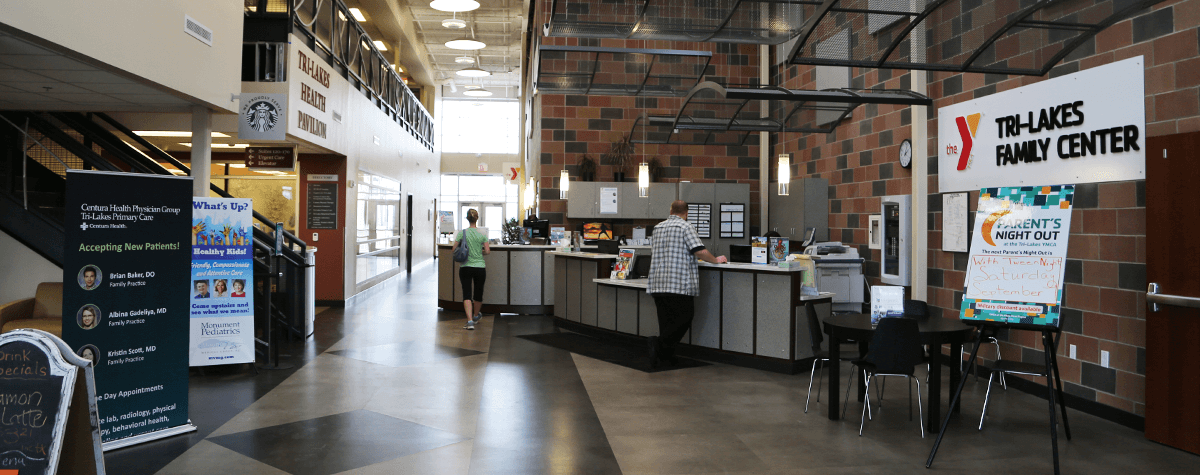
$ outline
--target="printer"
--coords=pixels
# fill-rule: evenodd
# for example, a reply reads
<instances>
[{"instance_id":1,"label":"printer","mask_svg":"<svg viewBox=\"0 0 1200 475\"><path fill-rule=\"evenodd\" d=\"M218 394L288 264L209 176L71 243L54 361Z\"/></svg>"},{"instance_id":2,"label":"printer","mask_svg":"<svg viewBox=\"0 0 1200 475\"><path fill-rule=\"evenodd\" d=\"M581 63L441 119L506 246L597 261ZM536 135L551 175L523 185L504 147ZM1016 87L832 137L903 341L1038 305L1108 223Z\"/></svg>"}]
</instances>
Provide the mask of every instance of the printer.
<instances>
[{"instance_id":1,"label":"printer","mask_svg":"<svg viewBox=\"0 0 1200 475\"><path fill-rule=\"evenodd\" d=\"M864 282L862 274L862 266L864 259L859 256L857 248L844 245L840 242L824 242L813 244L805 248L804 253L813 259L816 269L816 283L819 291L835 293L832 311L862 312L864 300Z\"/></svg>"}]
</instances>

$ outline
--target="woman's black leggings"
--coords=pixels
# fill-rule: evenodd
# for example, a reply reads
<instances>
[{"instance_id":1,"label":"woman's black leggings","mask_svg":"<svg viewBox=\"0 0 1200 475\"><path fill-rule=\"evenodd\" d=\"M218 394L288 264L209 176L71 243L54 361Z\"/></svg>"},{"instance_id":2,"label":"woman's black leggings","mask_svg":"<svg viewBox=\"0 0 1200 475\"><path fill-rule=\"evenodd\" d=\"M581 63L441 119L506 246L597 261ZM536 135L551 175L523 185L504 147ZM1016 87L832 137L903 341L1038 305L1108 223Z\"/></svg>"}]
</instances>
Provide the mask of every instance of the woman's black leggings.
<instances>
[{"instance_id":1,"label":"woman's black leggings","mask_svg":"<svg viewBox=\"0 0 1200 475\"><path fill-rule=\"evenodd\" d=\"M460 277L464 300L472 300L482 302L483 300L484 285L486 278L486 269L481 267L468 267L464 266L460 268Z\"/></svg>"}]
</instances>

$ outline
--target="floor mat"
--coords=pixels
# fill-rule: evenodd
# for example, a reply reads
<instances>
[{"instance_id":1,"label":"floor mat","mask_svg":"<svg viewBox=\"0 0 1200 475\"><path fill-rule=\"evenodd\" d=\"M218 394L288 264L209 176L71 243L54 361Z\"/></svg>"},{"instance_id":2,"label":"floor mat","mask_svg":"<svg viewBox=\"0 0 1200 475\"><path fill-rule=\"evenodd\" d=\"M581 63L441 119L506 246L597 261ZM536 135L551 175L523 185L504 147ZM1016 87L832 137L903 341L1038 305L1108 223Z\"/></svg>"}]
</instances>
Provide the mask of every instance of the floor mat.
<instances>
[{"instance_id":1,"label":"floor mat","mask_svg":"<svg viewBox=\"0 0 1200 475\"><path fill-rule=\"evenodd\" d=\"M519 338L575 353L580 355L648 373L678 369L706 366L711 364L677 356L678 365L663 363L656 369L651 369L648 360L648 347L644 342L636 345L618 341L602 340L580 334L567 332L524 335L518 335Z\"/></svg>"}]
</instances>

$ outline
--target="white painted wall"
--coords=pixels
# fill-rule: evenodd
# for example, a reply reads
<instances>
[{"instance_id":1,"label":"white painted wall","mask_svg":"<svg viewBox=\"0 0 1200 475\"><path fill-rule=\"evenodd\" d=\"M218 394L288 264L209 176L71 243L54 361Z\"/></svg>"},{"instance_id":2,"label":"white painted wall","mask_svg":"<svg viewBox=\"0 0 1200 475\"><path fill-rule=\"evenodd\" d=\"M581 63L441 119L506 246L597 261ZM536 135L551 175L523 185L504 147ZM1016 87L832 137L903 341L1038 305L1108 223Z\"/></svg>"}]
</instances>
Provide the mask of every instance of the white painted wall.
<instances>
[{"instance_id":1,"label":"white painted wall","mask_svg":"<svg viewBox=\"0 0 1200 475\"><path fill-rule=\"evenodd\" d=\"M58 0L6 1L0 7L0 22L142 78L188 97L206 102L211 107L235 113L237 104L230 101L230 95L241 91L240 77L243 24L243 2L239 0ZM213 31L213 46L208 46L184 32L185 14Z\"/></svg>"},{"instance_id":2,"label":"white painted wall","mask_svg":"<svg viewBox=\"0 0 1200 475\"><path fill-rule=\"evenodd\" d=\"M34 296L38 284L42 282L63 282L62 269L31 250L4 231L0 231L0 267L0 304Z\"/></svg>"}]
</instances>

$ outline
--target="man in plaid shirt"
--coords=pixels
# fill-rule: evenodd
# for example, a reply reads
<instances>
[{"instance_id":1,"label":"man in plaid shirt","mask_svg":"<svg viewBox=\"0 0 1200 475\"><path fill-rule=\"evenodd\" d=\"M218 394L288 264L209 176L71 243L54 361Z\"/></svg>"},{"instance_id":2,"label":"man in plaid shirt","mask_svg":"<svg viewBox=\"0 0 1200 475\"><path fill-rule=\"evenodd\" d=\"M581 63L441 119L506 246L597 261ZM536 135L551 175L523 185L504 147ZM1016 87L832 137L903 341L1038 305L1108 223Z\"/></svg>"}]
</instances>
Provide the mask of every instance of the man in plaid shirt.
<instances>
[{"instance_id":1,"label":"man in plaid shirt","mask_svg":"<svg viewBox=\"0 0 1200 475\"><path fill-rule=\"evenodd\" d=\"M660 336L648 338L651 368L657 368L660 359L676 364L674 356L675 347L689 328L694 315L694 298L699 292L697 259L716 264L728 262L726 256L715 256L705 248L695 228L686 221L688 207L685 201L674 201L668 219L655 226L651 237L652 255L648 289L656 304Z\"/></svg>"}]
</instances>

